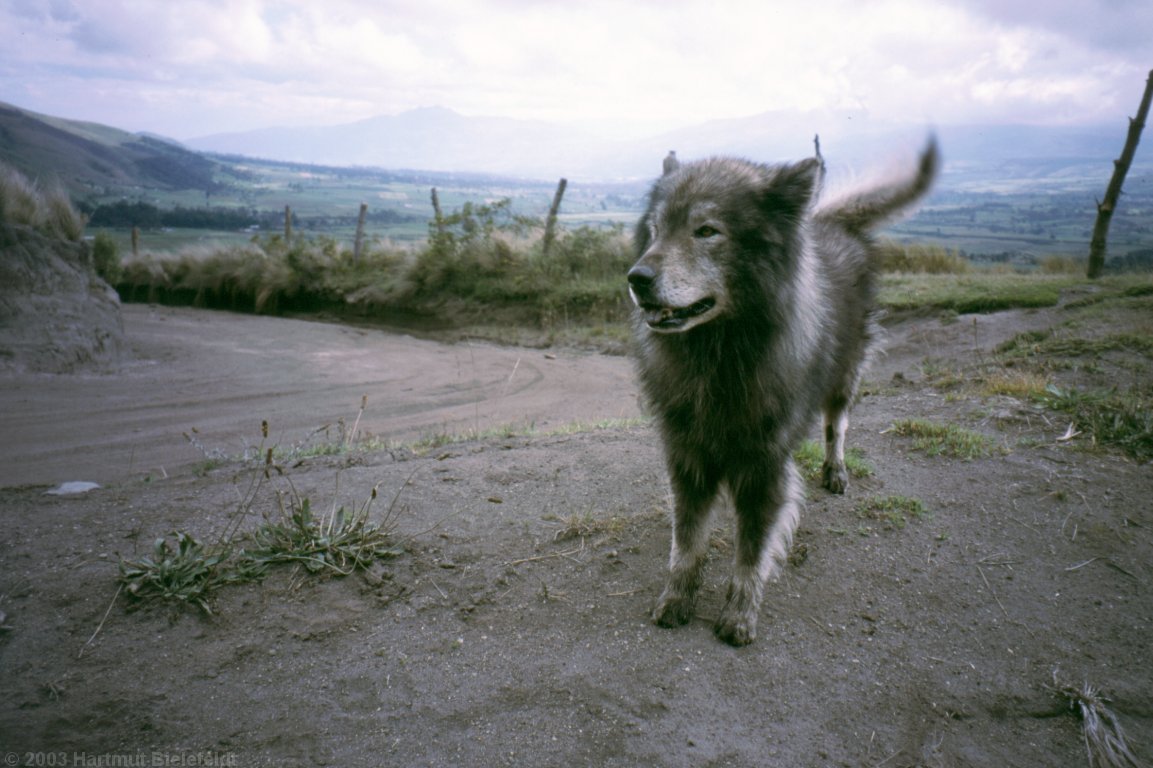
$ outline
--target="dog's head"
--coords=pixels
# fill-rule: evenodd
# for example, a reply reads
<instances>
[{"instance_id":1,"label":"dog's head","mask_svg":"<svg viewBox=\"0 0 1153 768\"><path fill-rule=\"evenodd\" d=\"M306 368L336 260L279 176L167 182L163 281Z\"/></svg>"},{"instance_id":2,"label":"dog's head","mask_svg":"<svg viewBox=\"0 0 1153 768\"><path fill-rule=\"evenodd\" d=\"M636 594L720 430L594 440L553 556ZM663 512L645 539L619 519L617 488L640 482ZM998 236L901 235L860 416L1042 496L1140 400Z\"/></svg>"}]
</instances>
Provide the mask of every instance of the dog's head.
<instances>
[{"instance_id":1,"label":"dog's head","mask_svg":"<svg viewBox=\"0 0 1153 768\"><path fill-rule=\"evenodd\" d=\"M742 285L778 280L791 273L789 261L803 234L803 223L815 193L821 164L815 159L784 166L767 166L729 158L715 158L687 164L666 163L666 172L652 187L646 212L638 224L635 239L639 259L628 272L630 294L648 328L657 333L682 333L725 315L739 298Z\"/></svg>"}]
</instances>

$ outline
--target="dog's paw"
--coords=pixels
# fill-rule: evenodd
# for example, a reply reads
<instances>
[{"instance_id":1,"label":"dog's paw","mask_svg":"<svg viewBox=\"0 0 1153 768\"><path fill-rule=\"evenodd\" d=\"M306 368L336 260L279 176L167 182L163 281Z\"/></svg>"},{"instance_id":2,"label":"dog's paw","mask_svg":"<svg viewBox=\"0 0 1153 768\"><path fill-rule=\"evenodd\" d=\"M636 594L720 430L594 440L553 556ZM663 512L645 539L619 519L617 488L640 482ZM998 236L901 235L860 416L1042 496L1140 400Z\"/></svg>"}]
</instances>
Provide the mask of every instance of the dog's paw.
<instances>
[{"instance_id":1,"label":"dog's paw","mask_svg":"<svg viewBox=\"0 0 1153 768\"><path fill-rule=\"evenodd\" d=\"M695 611L695 602L692 598L679 594L671 594L666 592L659 600L651 615L652 621L659 626L666 627L674 627L686 624L693 618Z\"/></svg>"},{"instance_id":2,"label":"dog's paw","mask_svg":"<svg viewBox=\"0 0 1153 768\"><path fill-rule=\"evenodd\" d=\"M834 494L843 494L848 486L848 472L843 464L837 465L826 463L822 466L822 486Z\"/></svg>"},{"instance_id":3,"label":"dog's paw","mask_svg":"<svg viewBox=\"0 0 1153 768\"><path fill-rule=\"evenodd\" d=\"M756 637L756 617L741 613L734 613L730 614L726 612L720 618L714 628L715 635L722 641L735 647L745 646L753 642Z\"/></svg>"}]
</instances>

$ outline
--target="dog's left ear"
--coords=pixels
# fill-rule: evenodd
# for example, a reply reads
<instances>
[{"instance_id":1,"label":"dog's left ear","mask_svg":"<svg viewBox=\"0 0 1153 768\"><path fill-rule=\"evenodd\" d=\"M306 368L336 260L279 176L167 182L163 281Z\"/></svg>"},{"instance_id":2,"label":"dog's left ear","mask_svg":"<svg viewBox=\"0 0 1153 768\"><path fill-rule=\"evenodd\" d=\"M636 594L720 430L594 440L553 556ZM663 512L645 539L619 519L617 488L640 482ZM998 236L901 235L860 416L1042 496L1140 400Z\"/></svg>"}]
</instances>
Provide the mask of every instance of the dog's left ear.
<instances>
[{"instance_id":1,"label":"dog's left ear","mask_svg":"<svg viewBox=\"0 0 1153 768\"><path fill-rule=\"evenodd\" d=\"M778 216L800 219L812 204L817 193L822 174L823 164L818 158L810 158L794 164L783 166L769 179L768 184L764 190L763 201L766 210Z\"/></svg>"}]
</instances>

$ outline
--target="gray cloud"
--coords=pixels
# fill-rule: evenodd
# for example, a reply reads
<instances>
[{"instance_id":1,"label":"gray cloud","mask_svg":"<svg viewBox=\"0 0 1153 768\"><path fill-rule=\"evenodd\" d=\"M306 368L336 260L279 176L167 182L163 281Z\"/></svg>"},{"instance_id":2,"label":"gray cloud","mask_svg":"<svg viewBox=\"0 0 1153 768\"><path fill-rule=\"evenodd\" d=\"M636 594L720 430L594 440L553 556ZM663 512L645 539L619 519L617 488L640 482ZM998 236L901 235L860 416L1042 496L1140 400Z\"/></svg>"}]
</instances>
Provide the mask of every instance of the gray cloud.
<instances>
[{"instance_id":1,"label":"gray cloud","mask_svg":"<svg viewBox=\"0 0 1153 768\"><path fill-rule=\"evenodd\" d=\"M1070 41L1081 43L1109 54L1130 54L1145 58L1149 68L1153 68L1153 4L1147 0L1048 0L1042 3L1035 0L962 0L960 5L996 22L1017 27L1047 30Z\"/></svg>"},{"instance_id":2,"label":"gray cloud","mask_svg":"<svg viewBox=\"0 0 1153 768\"><path fill-rule=\"evenodd\" d=\"M469 114L597 123L622 134L766 112L828 109L914 122L1111 121L1130 110L1150 62L1153 4L1145 0L1058 0L1042 5L1029 0L817 0L799 4L752 3L741 0L593 0L565 4L511 0L427 0L418 4L388 4L351 0L182 0L176 4L111 0L0 0L0 27L9 32L0 66L0 98L39 111L182 137L271 125L338 123L437 104Z\"/></svg>"}]
</instances>

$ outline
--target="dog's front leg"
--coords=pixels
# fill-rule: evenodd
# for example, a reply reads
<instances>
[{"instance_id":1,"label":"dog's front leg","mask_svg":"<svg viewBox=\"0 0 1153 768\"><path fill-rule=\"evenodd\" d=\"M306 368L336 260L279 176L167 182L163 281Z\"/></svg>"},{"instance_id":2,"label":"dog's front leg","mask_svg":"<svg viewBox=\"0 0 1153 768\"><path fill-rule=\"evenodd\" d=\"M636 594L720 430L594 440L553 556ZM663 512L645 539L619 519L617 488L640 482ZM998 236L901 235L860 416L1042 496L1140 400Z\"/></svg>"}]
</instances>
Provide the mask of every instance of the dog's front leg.
<instances>
[{"instance_id":1,"label":"dog's front leg","mask_svg":"<svg viewBox=\"0 0 1153 768\"><path fill-rule=\"evenodd\" d=\"M841 494L846 490L849 477L845 462L845 441L849 418L847 404L840 402L836 405L829 407L824 414L825 456L822 468L822 485L832 493Z\"/></svg>"},{"instance_id":2,"label":"dog's front leg","mask_svg":"<svg viewBox=\"0 0 1153 768\"><path fill-rule=\"evenodd\" d=\"M670 462L670 472L674 494L673 530L668 579L652 613L652 620L660 626L671 627L687 624L694 615L695 601L707 555L709 526L712 503L720 482L707 471Z\"/></svg>"},{"instance_id":3,"label":"dog's front leg","mask_svg":"<svg viewBox=\"0 0 1153 768\"><path fill-rule=\"evenodd\" d=\"M733 646L747 645L754 640L765 582L776 573L787 558L798 519L803 485L791 458L785 461L779 473L773 473L768 477L745 477L734 483L733 494L737 525L735 562L733 576L729 586L727 602L715 627L717 637Z\"/></svg>"}]
</instances>

